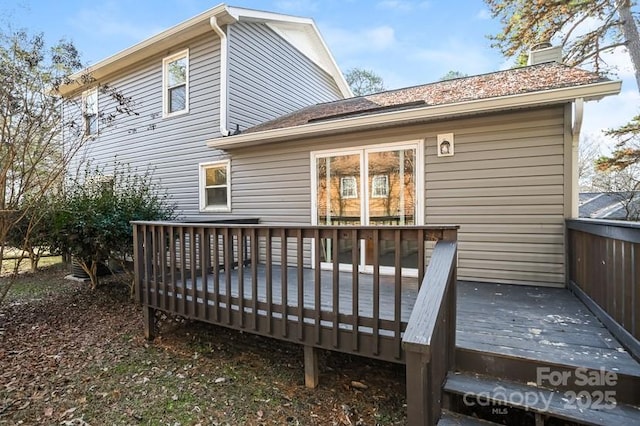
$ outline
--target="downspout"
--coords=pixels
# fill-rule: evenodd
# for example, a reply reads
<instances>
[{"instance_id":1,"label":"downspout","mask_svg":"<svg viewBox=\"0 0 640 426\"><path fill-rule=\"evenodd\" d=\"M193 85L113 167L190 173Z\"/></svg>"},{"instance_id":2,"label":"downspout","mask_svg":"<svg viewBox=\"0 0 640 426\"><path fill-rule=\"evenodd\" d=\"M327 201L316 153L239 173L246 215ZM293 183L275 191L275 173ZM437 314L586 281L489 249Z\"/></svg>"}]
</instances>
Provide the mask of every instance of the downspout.
<instances>
[{"instance_id":1,"label":"downspout","mask_svg":"<svg viewBox=\"0 0 640 426\"><path fill-rule=\"evenodd\" d=\"M579 141L581 128L583 119L584 107L584 102L583 98L576 98L574 102L574 109L572 129L572 174L571 183L572 187L571 206L571 218L579 218L579 176L578 172L579 152Z\"/></svg>"},{"instance_id":2,"label":"downspout","mask_svg":"<svg viewBox=\"0 0 640 426\"><path fill-rule=\"evenodd\" d=\"M218 24L215 16L210 17L210 24L215 33L220 37L220 115L219 119L220 125L220 132L222 136L229 136L231 132L227 128L228 87L228 40L226 34Z\"/></svg>"}]
</instances>

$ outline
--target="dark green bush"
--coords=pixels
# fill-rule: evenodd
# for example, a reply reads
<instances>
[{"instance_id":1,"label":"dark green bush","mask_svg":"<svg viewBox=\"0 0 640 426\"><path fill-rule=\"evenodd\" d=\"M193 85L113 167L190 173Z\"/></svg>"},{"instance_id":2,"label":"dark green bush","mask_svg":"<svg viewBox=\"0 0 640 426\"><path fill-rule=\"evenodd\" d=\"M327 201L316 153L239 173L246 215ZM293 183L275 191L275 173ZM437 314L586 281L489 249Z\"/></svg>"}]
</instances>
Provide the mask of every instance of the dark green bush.
<instances>
[{"instance_id":1,"label":"dark green bush","mask_svg":"<svg viewBox=\"0 0 640 426\"><path fill-rule=\"evenodd\" d=\"M71 254L90 278L92 289L98 285L98 265L111 259L122 262L132 258L133 252L132 220L170 220L175 218L175 206L169 201L167 193L153 180L150 172L138 173L126 165L115 163L109 174L100 169L86 169L84 173L68 181L62 194L57 200L53 213L51 232L53 246L63 252Z\"/></svg>"}]
</instances>

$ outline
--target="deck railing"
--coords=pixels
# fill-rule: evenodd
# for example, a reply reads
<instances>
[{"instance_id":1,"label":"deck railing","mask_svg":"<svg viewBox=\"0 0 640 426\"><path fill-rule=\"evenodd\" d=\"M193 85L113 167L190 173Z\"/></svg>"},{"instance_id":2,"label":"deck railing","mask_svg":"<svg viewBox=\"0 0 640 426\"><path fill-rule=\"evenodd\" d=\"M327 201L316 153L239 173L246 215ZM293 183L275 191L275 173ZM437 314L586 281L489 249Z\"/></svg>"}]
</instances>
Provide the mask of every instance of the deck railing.
<instances>
[{"instance_id":1,"label":"deck railing","mask_svg":"<svg viewBox=\"0 0 640 426\"><path fill-rule=\"evenodd\" d=\"M429 425L436 424L441 412L443 392L442 388L448 372L453 370L455 366L456 300L456 282L457 244L454 236L451 240L437 242L422 285L403 338L403 344L406 355L406 369L407 405L408 425Z\"/></svg>"},{"instance_id":2,"label":"deck railing","mask_svg":"<svg viewBox=\"0 0 640 426\"><path fill-rule=\"evenodd\" d=\"M418 288L424 277L428 246L427 242L456 237L456 226L348 226L286 226L153 222L134 222L136 296L145 308L147 337L153 337L153 311L160 310L203 321L299 343L311 348L327 348L395 362L404 362L402 339ZM398 249L393 253L384 253L386 260L392 255L397 266L405 256L416 256L417 278L404 277L402 268L386 268L392 275L386 276L379 262L383 255L379 249L383 241L390 241ZM373 251L369 274L359 274L357 266L349 271L344 252L339 257L337 247L350 247L350 265L360 265L363 239ZM405 247L415 247L414 253L402 253ZM420 242L408 246L405 241Z\"/></svg>"},{"instance_id":3,"label":"deck railing","mask_svg":"<svg viewBox=\"0 0 640 426\"><path fill-rule=\"evenodd\" d=\"M569 286L633 354L636 358L640 358L640 281L640 222L631 222L587 219L567 220L568 240Z\"/></svg>"}]
</instances>

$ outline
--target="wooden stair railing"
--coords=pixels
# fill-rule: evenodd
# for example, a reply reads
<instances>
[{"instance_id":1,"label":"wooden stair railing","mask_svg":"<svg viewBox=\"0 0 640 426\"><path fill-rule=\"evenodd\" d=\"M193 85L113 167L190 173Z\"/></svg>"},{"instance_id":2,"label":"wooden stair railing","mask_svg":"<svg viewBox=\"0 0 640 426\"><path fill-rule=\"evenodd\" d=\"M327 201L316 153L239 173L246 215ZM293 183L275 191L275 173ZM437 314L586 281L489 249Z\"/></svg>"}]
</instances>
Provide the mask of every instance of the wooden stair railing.
<instances>
[{"instance_id":1,"label":"wooden stair railing","mask_svg":"<svg viewBox=\"0 0 640 426\"><path fill-rule=\"evenodd\" d=\"M443 387L448 372L455 368L456 297L456 279L457 249L456 234L451 233L448 240L437 241L403 338L403 347L405 351L406 365L407 413L409 425L435 425L440 417L442 407Z\"/></svg>"}]
</instances>

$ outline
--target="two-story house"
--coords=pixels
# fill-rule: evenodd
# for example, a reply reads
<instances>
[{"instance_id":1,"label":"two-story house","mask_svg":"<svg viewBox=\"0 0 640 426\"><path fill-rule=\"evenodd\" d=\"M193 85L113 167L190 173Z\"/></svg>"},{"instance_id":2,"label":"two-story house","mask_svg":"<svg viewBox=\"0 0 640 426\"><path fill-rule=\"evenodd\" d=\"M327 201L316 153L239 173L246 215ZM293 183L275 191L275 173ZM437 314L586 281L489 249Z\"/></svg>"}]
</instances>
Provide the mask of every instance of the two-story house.
<instances>
[{"instance_id":1,"label":"two-story house","mask_svg":"<svg viewBox=\"0 0 640 426\"><path fill-rule=\"evenodd\" d=\"M93 165L107 167L116 160L140 171L151 169L176 204L181 218L187 220L210 220L212 212L230 212L230 158L225 152L208 149L205 141L213 137L225 137L307 106L352 96L350 90L313 21L309 19L231 7L221 4L97 63L76 76L89 74L91 78L62 87L63 96L82 98L85 133L95 136L85 144L78 158L89 159ZM104 84L131 98L135 115L123 115L110 123L101 118L101 111L113 111L115 100L97 89Z\"/></svg>"},{"instance_id":2,"label":"two-story house","mask_svg":"<svg viewBox=\"0 0 640 426\"><path fill-rule=\"evenodd\" d=\"M87 131L98 136L87 144L85 153L94 163L107 164L115 158L143 170L150 167L177 204L182 221L199 221L219 219L258 218L264 224L460 225L459 277L466 280L554 286L565 285L565 218L577 217L576 155L584 102L619 93L621 83L600 78L597 74L559 64L560 50L550 46L532 53L530 66L354 98L312 20L220 5L96 64L90 70L95 82L68 86L67 96L83 96ZM98 95L95 84L110 84L133 98L138 115L126 117L104 130L98 112L112 101ZM335 249L348 258L354 244L347 242L338 246L324 245L322 259L330 259ZM363 243L358 269L369 270L372 253ZM394 261L393 246L381 247L382 265L390 267ZM414 243L404 242L402 257L415 254ZM307 264L312 265L314 253L306 252ZM410 271L416 266L409 262L402 265Z\"/></svg>"}]
</instances>

